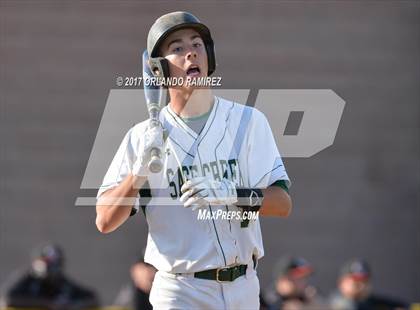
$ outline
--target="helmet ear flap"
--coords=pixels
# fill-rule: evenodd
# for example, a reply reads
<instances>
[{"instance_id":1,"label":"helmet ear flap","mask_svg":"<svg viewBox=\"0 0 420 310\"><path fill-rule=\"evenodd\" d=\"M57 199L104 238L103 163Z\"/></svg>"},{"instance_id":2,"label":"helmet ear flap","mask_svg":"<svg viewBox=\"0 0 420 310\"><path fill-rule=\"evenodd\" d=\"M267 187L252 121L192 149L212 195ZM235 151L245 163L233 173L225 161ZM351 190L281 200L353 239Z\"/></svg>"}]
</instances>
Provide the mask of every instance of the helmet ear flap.
<instances>
[{"instance_id":1,"label":"helmet ear flap","mask_svg":"<svg viewBox=\"0 0 420 310\"><path fill-rule=\"evenodd\" d=\"M155 77L164 78L168 78L170 77L168 60L162 57L156 57L152 58L149 58L149 65L152 73Z\"/></svg>"},{"instance_id":2,"label":"helmet ear flap","mask_svg":"<svg viewBox=\"0 0 420 310\"><path fill-rule=\"evenodd\" d=\"M214 72L216 68L216 64L215 49L213 42L210 43L212 44L206 44L206 48L208 63L208 76L209 76Z\"/></svg>"}]
</instances>

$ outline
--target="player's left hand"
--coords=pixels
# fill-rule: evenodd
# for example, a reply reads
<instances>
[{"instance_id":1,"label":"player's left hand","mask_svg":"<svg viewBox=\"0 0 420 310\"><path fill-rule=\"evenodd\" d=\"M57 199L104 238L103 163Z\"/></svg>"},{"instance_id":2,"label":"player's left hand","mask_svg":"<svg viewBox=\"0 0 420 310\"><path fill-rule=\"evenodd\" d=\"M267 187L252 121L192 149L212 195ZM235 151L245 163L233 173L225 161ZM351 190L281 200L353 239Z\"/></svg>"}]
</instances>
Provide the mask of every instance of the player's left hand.
<instances>
[{"instance_id":1,"label":"player's left hand","mask_svg":"<svg viewBox=\"0 0 420 310\"><path fill-rule=\"evenodd\" d=\"M192 207L192 211L201 207L205 207L209 205L230 205L237 202L237 196L235 184L231 181L227 179L222 179L222 181L216 181L212 179L204 177L197 177L185 182L181 188L182 195L179 200L183 203L184 207Z\"/></svg>"}]
</instances>

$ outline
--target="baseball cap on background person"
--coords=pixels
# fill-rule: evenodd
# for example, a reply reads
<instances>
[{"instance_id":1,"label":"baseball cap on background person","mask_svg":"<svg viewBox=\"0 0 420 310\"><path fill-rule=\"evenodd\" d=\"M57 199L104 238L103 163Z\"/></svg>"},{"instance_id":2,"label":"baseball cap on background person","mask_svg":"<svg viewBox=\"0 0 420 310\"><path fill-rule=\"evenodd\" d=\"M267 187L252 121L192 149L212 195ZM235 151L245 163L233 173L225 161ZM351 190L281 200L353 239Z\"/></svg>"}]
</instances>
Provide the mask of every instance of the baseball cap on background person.
<instances>
[{"instance_id":1,"label":"baseball cap on background person","mask_svg":"<svg viewBox=\"0 0 420 310\"><path fill-rule=\"evenodd\" d=\"M312 265L305 259L301 257L285 256L279 260L276 264L274 268L274 274L276 280L280 277L285 276L292 278L300 278L305 277L311 275L314 271Z\"/></svg>"},{"instance_id":2,"label":"baseball cap on background person","mask_svg":"<svg viewBox=\"0 0 420 310\"><path fill-rule=\"evenodd\" d=\"M352 259L344 264L340 271L339 275L340 277L349 276L353 278L354 280L365 281L370 280L372 274L371 273L371 269L369 265L365 260L361 259Z\"/></svg>"}]
</instances>

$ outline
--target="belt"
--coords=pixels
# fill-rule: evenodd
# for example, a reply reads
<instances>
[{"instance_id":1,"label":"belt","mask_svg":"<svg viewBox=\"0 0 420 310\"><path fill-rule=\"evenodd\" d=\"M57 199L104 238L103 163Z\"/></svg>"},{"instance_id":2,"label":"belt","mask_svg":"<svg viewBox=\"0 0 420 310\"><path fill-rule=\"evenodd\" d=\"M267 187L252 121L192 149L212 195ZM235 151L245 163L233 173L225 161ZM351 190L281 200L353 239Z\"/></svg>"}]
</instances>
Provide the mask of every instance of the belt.
<instances>
[{"instance_id":1,"label":"belt","mask_svg":"<svg viewBox=\"0 0 420 310\"><path fill-rule=\"evenodd\" d=\"M237 278L243 275L245 275L247 267L247 265L237 265L237 266L221 268L207 270L199 272L194 273L194 277L197 278L211 280L215 280L218 282L231 282L235 280Z\"/></svg>"}]
</instances>

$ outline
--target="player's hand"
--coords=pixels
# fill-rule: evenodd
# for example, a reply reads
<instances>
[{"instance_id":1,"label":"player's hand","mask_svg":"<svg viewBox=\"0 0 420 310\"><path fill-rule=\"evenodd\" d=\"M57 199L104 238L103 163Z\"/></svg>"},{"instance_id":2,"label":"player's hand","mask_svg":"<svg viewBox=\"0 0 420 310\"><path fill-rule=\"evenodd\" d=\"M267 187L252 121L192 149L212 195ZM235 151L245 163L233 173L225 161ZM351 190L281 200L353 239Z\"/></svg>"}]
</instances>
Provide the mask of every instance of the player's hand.
<instances>
[{"instance_id":1,"label":"player's hand","mask_svg":"<svg viewBox=\"0 0 420 310\"><path fill-rule=\"evenodd\" d=\"M133 175L142 176L147 176L151 173L148 168L148 164L150 160L151 152L151 148L158 148L162 150L163 146L163 128L160 126L156 126L151 128L149 126L140 142L138 153L138 157L133 166L132 173Z\"/></svg>"},{"instance_id":2,"label":"player's hand","mask_svg":"<svg viewBox=\"0 0 420 310\"><path fill-rule=\"evenodd\" d=\"M227 179L222 179L222 181L216 181L212 179L204 177L197 177L185 182L181 188L182 195L179 200L183 203L184 207L192 207L192 211L201 207L205 207L209 205L230 205L237 202L237 196L235 184Z\"/></svg>"}]
</instances>

